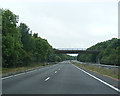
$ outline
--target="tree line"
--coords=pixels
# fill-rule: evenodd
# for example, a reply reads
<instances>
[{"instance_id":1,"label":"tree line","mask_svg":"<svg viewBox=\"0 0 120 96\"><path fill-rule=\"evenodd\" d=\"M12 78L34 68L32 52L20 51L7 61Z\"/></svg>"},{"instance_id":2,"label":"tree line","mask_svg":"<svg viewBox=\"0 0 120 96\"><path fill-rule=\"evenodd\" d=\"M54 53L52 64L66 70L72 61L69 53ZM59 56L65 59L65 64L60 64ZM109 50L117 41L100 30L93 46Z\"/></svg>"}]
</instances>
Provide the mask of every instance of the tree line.
<instances>
[{"instance_id":1,"label":"tree line","mask_svg":"<svg viewBox=\"0 0 120 96\"><path fill-rule=\"evenodd\" d=\"M98 58L99 58L101 64L105 64L116 65L120 65L120 60L119 62L120 58L120 51L119 53L120 47L120 40L116 38L111 38L113 39L102 42L98 43L95 45L94 45L87 49L88 50L96 50L100 51L100 52L97 57ZM84 62L94 62L95 64L96 60L96 55L90 54L80 54L77 56L77 60Z\"/></svg>"},{"instance_id":2,"label":"tree line","mask_svg":"<svg viewBox=\"0 0 120 96\"><path fill-rule=\"evenodd\" d=\"M22 23L18 24L19 18L19 16L14 14L14 13L7 9L6 10L2 9L0 9L0 10L2 14L2 66L6 68L12 67L16 67L27 66L33 62L39 63L50 62L58 62L69 59L75 59L75 57L63 54L55 54L54 52L54 48L49 44L47 40L42 38L38 36L38 33L31 34L33 33L28 26L24 23Z\"/></svg>"}]
</instances>

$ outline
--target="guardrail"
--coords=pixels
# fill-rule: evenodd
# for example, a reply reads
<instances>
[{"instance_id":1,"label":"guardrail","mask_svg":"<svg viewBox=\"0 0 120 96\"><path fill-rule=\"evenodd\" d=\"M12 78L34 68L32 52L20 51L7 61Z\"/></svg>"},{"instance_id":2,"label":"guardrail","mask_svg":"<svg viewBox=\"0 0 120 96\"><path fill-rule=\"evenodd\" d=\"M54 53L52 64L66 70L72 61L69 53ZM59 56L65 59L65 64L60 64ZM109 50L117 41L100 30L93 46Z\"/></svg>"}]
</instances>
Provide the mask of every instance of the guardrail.
<instances>
[{"instance_id":1,"label":"guardrail","mask_svg":"<svg viewBox=\"0 0 120 96\"><path fill-rule=\"evenodd\" d=\"M111 65L99 64L95 64L87 62L81 62L74 60L72 60L72 61L77 63L90 65L98 66L106 68L120 68L120 66Z\"/></svg>"}]
</instances>

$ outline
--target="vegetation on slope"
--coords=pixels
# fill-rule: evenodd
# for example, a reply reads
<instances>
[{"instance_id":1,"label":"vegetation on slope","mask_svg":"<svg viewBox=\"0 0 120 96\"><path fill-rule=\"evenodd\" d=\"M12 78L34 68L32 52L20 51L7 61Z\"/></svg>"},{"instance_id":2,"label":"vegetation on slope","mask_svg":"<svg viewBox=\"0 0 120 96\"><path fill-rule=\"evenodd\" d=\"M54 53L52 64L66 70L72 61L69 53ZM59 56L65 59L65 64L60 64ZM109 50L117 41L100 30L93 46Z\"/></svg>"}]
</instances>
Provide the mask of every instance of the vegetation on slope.
<instances>
[{"instance_id":1,"label":"vegetation on slope","mask_svg":"<svg viewBox=\"0 0 120 96\"><path fill-rule=\"evenodd\" d=\"M120 48L119 41L117 38L111 38L113 39L102 42L98 43L95 45L87 49L88 50L97 50L101 52L99 53L97 58L99 58L101 64L105 64L116 65L120 65L120 61L118 60L120 60L120 56L119 52ZM79 54L77 58L78 61L87 62L96 62L96 56L92 54L87 55L89 54Z\"/></svg>"}]
</instances>

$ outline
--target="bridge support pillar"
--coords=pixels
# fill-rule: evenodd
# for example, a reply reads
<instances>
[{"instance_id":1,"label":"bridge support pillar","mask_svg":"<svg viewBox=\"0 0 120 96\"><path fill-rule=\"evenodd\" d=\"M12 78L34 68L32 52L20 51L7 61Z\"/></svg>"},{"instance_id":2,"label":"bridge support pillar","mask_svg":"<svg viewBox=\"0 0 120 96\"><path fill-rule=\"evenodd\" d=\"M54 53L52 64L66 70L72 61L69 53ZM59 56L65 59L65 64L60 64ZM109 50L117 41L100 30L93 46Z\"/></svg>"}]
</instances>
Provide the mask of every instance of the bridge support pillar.
<instances>
[{"instance_id":1,"label":"bridge support pillar","mask_svg":"<svg viewBox=\"0 0 120 96\"><path fill-rule=\"evenodd\" d=\"M100 64L100 61L98 56L96 56L96 63L99 64Z\"/></svg>"}]
</instances>

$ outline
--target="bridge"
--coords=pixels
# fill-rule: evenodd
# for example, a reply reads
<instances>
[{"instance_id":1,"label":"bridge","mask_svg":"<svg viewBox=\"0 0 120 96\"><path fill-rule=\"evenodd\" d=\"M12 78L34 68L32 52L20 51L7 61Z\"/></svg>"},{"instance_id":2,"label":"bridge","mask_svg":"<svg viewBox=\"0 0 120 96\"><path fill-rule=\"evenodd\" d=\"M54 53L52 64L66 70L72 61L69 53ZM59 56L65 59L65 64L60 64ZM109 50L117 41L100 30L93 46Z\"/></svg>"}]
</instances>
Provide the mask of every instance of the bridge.
<instances>
[{"instance_id":1,"label":"bridge","mask_svg":"<svg viewBox=\"0 0 120 96\"><path fill-rule=\"evenodd\" d=\"M58 48L53 51L57 54L68 54L66 53L71 54L93 54L98 55L100 51L96 50L88 50L85 48Z\"/></svg>"},{"instance_id":2,"label":"bridge","mask_svg":"<svg viewBox=\"0 0 120 96\"><path fill-rule=\"evenodd\" d=\"M99 63L98 53L99 55L100 51L96 50L87 50L87 48L58 48L53 51L57 54L91 54L95 55L96 59L96 63Z\"/></svg>"}]
</instances>

